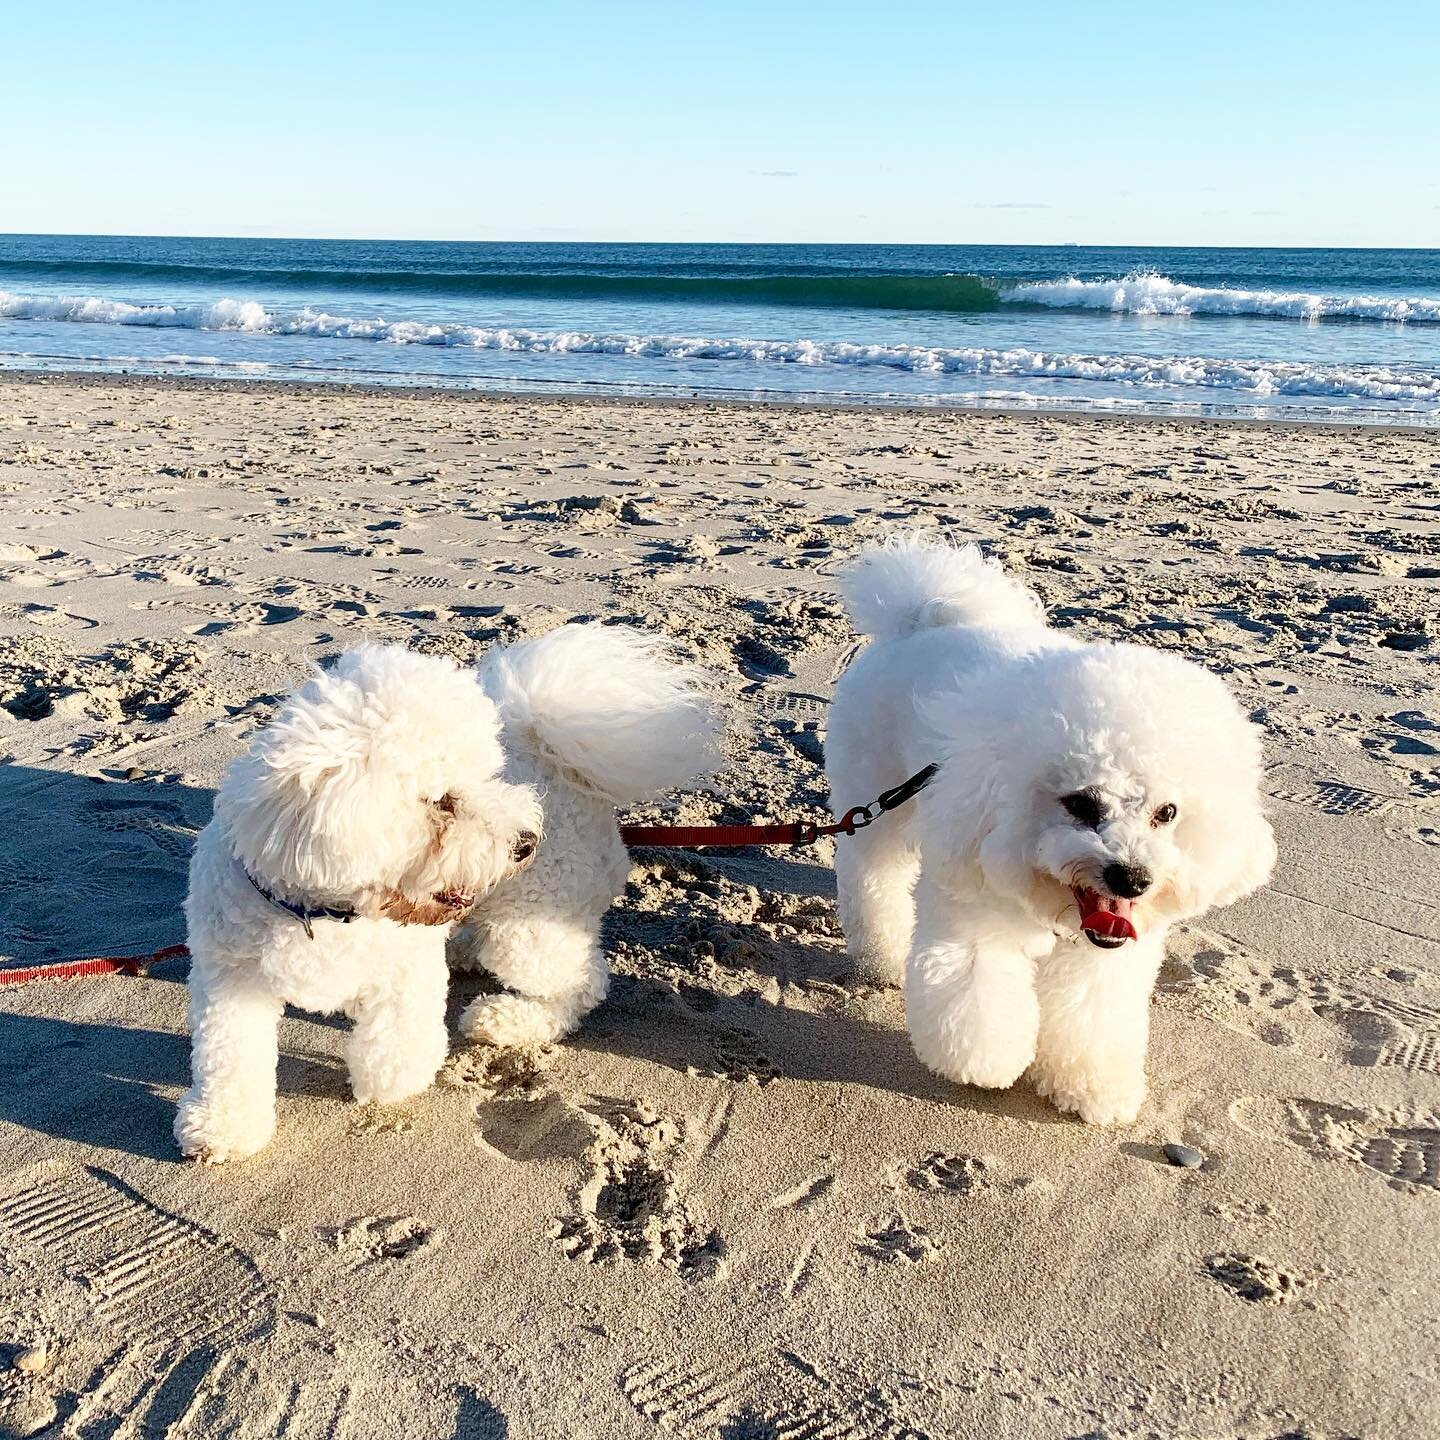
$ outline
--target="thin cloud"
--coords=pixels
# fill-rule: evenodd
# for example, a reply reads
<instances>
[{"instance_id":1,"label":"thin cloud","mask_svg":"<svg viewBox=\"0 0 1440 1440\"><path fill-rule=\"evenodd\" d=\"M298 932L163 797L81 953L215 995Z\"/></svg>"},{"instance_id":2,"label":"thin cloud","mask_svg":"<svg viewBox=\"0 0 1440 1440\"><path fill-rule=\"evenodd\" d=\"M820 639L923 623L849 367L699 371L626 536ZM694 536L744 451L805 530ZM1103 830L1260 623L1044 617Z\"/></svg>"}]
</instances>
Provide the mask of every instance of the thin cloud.
<instances>
[{"instance_id":1,"label":"thin cloud","mask_svg":"<svg viewBox=\"0 0 1440 1440\"><path fill-rule=\"evenodd\" d=\"M1046 210L1054 207L1047 203L1039 202L977 202L969 208L996 210Z\"/></svg>"},{"instance_id":2,"label":"thin cloud","mask_svg":"<svg viewBox=\"0 0 1440 1440\"><path fill-rule=\"evenodd\" d=\"M765 178L797 178L800 172L792 170L779 169L777 170L767 170L751 172L756 175Z\"/></svg>"}]
</instances>

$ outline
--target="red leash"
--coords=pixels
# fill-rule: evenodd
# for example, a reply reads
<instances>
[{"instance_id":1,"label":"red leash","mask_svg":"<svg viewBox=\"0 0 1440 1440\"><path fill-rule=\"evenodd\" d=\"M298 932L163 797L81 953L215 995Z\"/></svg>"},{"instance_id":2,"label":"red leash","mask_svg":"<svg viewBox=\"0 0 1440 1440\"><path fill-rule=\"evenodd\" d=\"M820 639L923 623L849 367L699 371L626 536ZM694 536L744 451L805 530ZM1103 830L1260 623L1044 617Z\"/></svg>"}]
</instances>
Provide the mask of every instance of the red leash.
<instances>
[{"instance_id":1,"label":"red leash","mask_svg":"<svg viewBox=\"0 0 1440 1440\"><path fill-rule=\"evenodd\" d=\"M788 823L768 825L719 825L673 826L620 825L620 837L630 847L726 848L776 844L801 846L813 843L820 835L836 832L840 826L819 827L810 822L797 821Z\"/></svg>"},{"instance_id":2,"label":"red leash","mask_svg":"<svg viewBox=\"0 0 1440 1440\"><path fill-rule=\"evenodd\" d=\"M853 807L836 823L824 825L803 821L766 825L663 826L623 825L619 827L622 840L629 846L667 846L683 848L730 848L778 844L798 846L810 845L823 836L842 834L852 836L887 812L909 801L932 781L939 767L932 763L896 787L885 791L871 804Z\"/></svg>"},{"instance_id":3,"label":"red leash","mask_svg":"<svg viewBox=\"0 0 1440 1440\"><path fill-rule=\"evenodd\" d=\"M929 784L940 767L932 763L897 787L885 791L870 804L853 807L836 823L824 825L803 821L764 825L652 826L623 824L619 829L622 840L631 847L736 848L758 845L808 846L824 836L842 834L851 836L889 811L909 801ZM190 952L185 944L176 944L140 956L77 957L0 968L0 987L43 979L65 979L112 973L134 975L156 964L189 956Z\"/></svg>"},{"instance_id":4,"label":"red leash","mask_svg":"<svg viewBox=\"0 0 1440 1440\"><path fill-rule=\"evenodd\" d=\"M176 943L146 955L105 957L79 957L4 967L0 965L0 986L26 983L33 980L78 978L93 975L120 973L134 975L155 964L188 956L190 952L186 945Z\"/></svg>"}]
</instances>

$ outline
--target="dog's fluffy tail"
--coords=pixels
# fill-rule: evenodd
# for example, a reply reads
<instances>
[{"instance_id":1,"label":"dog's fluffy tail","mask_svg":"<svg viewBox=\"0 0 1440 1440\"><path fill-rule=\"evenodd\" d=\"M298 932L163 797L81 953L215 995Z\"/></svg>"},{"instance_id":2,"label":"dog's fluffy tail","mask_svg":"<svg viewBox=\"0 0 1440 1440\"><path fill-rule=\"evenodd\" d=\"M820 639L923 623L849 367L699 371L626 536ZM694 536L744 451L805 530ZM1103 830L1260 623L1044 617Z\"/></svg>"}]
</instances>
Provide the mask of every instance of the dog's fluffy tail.
<instances>
[{"instance_id":1,"label":"dog's fluffy tail","mask_svg":"<svg viewBox=\"0 0 1440 1440\"><path fill-rule=\"evenodd\" d=\"M861 633L876 638L895 638L930 628L950 626L1016 629L1044 626L1044 613L1038 597L1022 582L1006 574L997 561L985 559L974 544L958 547L928 532L896 533L881 543L867 546L840 578L841 592L853 623Z\"/></svg>"},{"instance_id":2,"label":"dog's fluffy tail","mask_svg":"<svg viewBox=\"0 0 1440 1440\"><path fill-rule=\"evenodd\" d=\"M491 650L479 668L482 684L501 711L507 730L514 731L572 780L620 805L632 804L713 771L720 763L719 739L722 726L718 706L706 691L704 672L670 658L663 641L626 628L589 624L565 626L536 639Z\"/></svg>"}]
</instances>

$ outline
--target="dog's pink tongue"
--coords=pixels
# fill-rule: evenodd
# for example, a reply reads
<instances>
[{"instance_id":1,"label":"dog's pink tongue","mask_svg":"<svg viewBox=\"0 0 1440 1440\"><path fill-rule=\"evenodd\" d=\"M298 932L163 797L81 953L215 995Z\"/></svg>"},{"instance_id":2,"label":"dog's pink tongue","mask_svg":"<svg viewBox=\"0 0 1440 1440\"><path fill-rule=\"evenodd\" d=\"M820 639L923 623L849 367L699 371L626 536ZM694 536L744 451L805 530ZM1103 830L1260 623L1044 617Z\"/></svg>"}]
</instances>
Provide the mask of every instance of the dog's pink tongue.
<instances>
[{"instance_id":1,"label":"dog's pink tongue","mask_svg":"<svg viewBox=\"0 0 1440 1440\"><path fill-rule=\"evenodd\" d=\"M1081 929L1108 938L1127 940L1138 939L1138 934L1130 917L1133 910L1133 901L1120 897L1104 895L1087 888L1079 888L1075 893L1081 916Z\"/></svg>"}]
</instances>

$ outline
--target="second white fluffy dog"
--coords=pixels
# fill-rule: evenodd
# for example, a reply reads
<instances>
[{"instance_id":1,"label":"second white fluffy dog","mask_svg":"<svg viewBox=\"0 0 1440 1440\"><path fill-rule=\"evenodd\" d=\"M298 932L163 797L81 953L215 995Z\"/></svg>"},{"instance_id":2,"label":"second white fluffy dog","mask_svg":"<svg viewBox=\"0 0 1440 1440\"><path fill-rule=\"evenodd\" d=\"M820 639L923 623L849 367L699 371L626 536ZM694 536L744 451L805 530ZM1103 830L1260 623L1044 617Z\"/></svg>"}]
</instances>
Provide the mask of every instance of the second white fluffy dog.
<instances>
[{"instance_id":1,"label":"second white fluffy dog","mask_svg":"<svg viewBox=\"0 0 1440 1440\"><path fill-rule=\"evenodd\" d=\"M1259 736L1219 678L1176 656L1129 644L1085 644L1048 628L1036 595L970 546L960 549L931 538L904 535L863 553L842 584L855 626L873 638L836 687L825 749L836 814L938 761L939 773L915 801L839 844L837 864L841 918L852 955L863 971L886 983L904 979L908 1027L919 1058L957 1082L1003 1089L1026 1073L1054 1104L1096 1124L1133 1121L1144 1099L1149 1002L1170 925L1253 891L1267 879L1275 859L1275 844L1259 803Z\"/></svg>"},{"instance_id":2,"label":"second white fluffy dog","mask_svg":"<svg viewBox=\"0 0 1440 1440\"><path fill-rule=\"evenodd\" d=\"M297 690L228 772L192 858L186 908L192 964L188 983L193 1085L180 1101L174 1132L184 1154L214 1163L252 1154L268 1143L275 1126L277 1029L285 1003L350 1015L355 1022L345 1050L353 1091L361 1102L399 1102L428 1086L447 1054L445 935L476 898L524 865L535 850L541 823L538 797L530 787L503 781L496 709L470 674L447 661L387 646L353 650Z\"/></svg>"},{"instance_id":3,"label":"second white fluffy dog","mask_svg":"<svg viewBox=\"0 0 1440 1440\"><path fill-rule=\"evenodd\" d=\"M601 918L624 886L630 864L616 824L616 809L690 782L717 766L719 721L699 671L669 659L661 643L634 630L597 625L568 625L534 640L490 651L479 668L479 680L501 716L507 780L542 793L544 837L533 864L501 885L479 906L451 945L452 964L487 970L505 985L506 993L478 997L462 1014L459 1027L468 1038L503 1046L532 1046L551 1042L570 1032L607 994L608 972L600 941Z\"/></svg>"}]
</instances>

